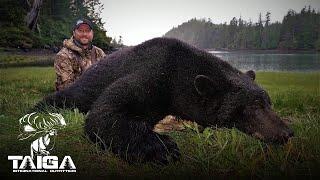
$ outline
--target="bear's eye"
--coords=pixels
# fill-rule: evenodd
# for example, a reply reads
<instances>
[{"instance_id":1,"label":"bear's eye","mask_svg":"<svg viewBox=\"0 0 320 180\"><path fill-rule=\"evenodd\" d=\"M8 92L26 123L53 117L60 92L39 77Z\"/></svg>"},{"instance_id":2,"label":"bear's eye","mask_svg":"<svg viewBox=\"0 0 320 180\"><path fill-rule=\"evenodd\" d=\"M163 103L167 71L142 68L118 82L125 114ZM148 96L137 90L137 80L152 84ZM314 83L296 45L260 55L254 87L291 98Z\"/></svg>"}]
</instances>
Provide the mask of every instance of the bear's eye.
<instances>
[{"instance_id":1,"label":"bear's eye","mask_svg":"<svg viewBox=\"0 0 320 180\"><path fill-rule=\"evenodd\" d=\"M259 106L263 106L263 103L258 99L257 98L254 102L255 104Z\"/></svg>"},{"instance_id":2,"label":"bear's eye","mask_svg":"<svg viewBox=\"0 0 320 180\"><path fill-rule=\"evenodd\" d=\"M272 104L271 100L269 96L267 96L267 100L266 100L269 105L273 105Z\"/></svg>"}]
</instances>

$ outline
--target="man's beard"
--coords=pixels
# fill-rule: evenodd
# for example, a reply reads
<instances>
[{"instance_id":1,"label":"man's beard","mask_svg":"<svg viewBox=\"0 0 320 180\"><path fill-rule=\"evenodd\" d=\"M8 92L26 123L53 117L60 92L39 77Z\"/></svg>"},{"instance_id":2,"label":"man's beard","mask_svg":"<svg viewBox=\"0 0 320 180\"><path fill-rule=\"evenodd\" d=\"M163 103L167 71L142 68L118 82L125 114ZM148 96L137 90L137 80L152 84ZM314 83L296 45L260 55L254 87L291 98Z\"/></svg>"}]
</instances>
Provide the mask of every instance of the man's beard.
<instances>
[{"instance_id":1,"label":"man's beard","mask_svg":"<svg viewBox=\"0 0 320 180\"><path fill-rule=\"evenodd\" d=\"M80 40L78 40L81 45L88 45L92 42L87 38L85 38L87 41L87 43L82 43L81 39L83 38L80 38Z\"/></svg>"},{"instance_id":2,"label":"man's beard","mask_svg":"<svg viewBox=\"0 0 320 180\"><path fill-rule=\"evenodd\" d=\"M89 48L90 50L91 48L90 49L91 45L92 47L91 42L88 38L88 43L84 44L79 40L78 40L74 38L74 42L78 47L82 48L84 46L89 46Z\"/></svg>"}]
</instances>

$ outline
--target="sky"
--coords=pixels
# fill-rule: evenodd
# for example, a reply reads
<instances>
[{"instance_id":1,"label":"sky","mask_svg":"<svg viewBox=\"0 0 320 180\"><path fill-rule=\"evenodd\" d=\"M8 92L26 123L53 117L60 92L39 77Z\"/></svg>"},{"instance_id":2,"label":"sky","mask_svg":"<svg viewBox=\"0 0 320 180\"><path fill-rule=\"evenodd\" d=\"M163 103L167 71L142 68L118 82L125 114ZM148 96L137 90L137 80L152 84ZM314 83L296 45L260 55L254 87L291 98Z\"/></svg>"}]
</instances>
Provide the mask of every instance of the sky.
<instances>
[{"instance_id":1,"label":"sky","mask_svg":"<svg viewBox=\"0 0 320 180\"><path fill-rule=\"evenodd\" d=\"M284 17L290 9L300 12L303 7L311 5L316 11L320 11L320 0L100 0L101 3L105 5L101 15L102 19L105 24L104 26L107 31L107 35L113 38L119 38L121 35L124 45L136 45L149 39L162 36L171 29L193 18L210 18L214 24L218 24L226 22L229 23L232 18L235 17L239 18L240 16L245 20L251 19L253 22L257 22L259 14L261 11L263 18L267 11L271 12L271 21L273 22L277 21L281 22Z\"/></svg>"}]
</instances>

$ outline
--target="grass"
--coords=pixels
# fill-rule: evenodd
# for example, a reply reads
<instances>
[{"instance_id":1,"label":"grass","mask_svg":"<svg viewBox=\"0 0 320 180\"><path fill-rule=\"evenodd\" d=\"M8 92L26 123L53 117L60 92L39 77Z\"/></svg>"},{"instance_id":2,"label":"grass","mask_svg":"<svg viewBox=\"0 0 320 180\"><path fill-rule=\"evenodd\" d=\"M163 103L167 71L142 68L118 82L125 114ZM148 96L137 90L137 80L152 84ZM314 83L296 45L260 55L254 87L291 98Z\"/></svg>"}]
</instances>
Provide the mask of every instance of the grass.
<instances>
[{"instance_id":1,"label":"grass","mask_svg":"<svg viewBox=\"0 0 320 180\"><path fill-rule=\"evenodd\" d=\"M240 177L262 178L278 176L289 177L297 176L310 177L319 175L320 159L320 73L258 72L257 81L269 92L276 111L282 116L292 120L290 127L295 131L295 137L283 146L267 145L235 129L217 128L206 128L201 134L196 126L190 126L185 131L168 133L176 141L181 151L181 161L162 167L150 164L140 164L130 165L123 161L113 154L107 151L101 151L95 144L91 143L83 133L84 115L75 110L65 110L61 112L67 121L67 127L58 131L55 147L51 152L52 155L57 155L62 159L66 154L71 156L77 168L77 175L118 177L122 176L152 178L156 177L187 178L196 176L229 178ZM19 133L18 119L34 104L47 94L54 91L53 87L55 76L52 68L30 67L26 68L14 68L0 69L0 152L1 156L0 163L0 175L11 175L12 165L7 159L7 155L29 155L29 141L18 141L17 137ZM60 174L66 176L70 174Z\"/></svg>"},{"instance_id":2,"label":"grass","mask_svg":"<svg viewBox=\"0 0 320 180\"><path fill-rule=\"evenodd\" d=\"M51 54L37 54L33 53L25 54L14 54L3 52L0 51L0 68L9 67L17 67L36 66L52 66L54 62L54 59L53 59Z\"/></svg>"}]
</instances>

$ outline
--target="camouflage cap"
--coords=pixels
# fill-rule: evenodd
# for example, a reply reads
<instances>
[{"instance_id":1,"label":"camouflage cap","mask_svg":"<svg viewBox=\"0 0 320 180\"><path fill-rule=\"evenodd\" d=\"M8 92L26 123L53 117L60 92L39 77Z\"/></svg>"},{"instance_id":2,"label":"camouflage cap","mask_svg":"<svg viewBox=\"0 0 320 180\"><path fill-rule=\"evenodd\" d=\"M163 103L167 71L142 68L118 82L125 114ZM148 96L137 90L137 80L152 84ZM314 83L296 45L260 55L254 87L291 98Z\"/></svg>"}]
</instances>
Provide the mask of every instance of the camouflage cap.
<instances>
[{"instance_id":1,"label":"camouflage cap","mask_svg":"<svg viewBox=\"0 0 320 180\"><path fill-rule=\"evenodd\" d=\"M73 30L74 30L78 28L80 28L78 27L82 24L86 24L92 29L93 29L93 25L89 20L85 19L78 19L74 25Z\"/></svg>"}]
</instances>

